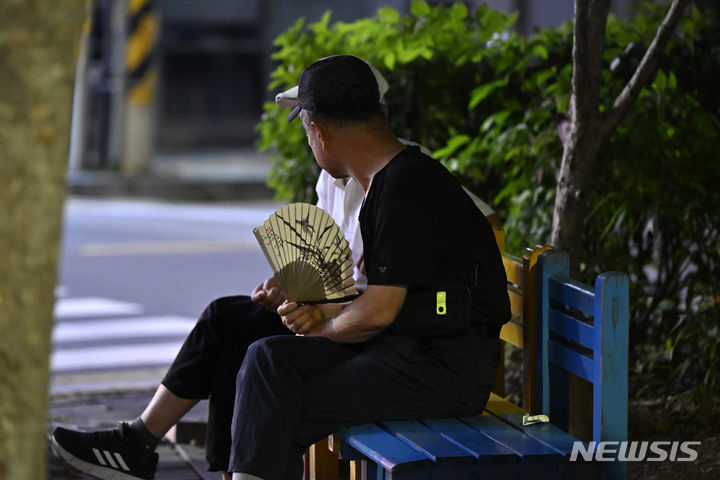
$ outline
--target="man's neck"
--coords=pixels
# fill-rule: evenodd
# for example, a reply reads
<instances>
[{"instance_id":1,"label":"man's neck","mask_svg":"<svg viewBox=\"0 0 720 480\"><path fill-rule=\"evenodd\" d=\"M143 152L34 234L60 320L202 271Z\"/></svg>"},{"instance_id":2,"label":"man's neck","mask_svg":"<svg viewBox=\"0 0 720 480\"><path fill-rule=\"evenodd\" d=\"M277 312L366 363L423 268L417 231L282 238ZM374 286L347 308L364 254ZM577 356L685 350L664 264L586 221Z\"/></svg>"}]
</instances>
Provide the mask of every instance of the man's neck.
<instances>
[{"instance_id":1,"label":"man's neck","mask_svg":"<svg viewBox=\"0 0 720 480\"><path fill-rule=\"evenodd\" d=\"M365 192L369 189L371 181L374 175L385 167L396 155L407 147L397 140L390 130L388 130L379 136L377 133L370 135L357 134L353 136L348 145L348 152L352 153L349 159L348 165L351 176L357 180Z\"/></svg>"}]
</instances>

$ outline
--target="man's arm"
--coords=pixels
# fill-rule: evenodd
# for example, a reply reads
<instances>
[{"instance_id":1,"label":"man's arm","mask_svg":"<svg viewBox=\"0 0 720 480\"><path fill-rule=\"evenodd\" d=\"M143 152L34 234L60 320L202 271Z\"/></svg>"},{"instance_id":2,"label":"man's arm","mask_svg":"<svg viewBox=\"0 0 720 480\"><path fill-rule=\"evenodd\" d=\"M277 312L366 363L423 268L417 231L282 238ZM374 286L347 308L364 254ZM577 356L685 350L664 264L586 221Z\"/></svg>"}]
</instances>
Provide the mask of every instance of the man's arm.
<instances>
[{"instance_id":1,"label":"man's arm","mask_svg":"<svg viewBox=\"0 0 720 480\"><path fill-rule=\"evenodd\" d=\"M369 285L367 289L361 296L344 306L331 304L313 305L299 305L294 302L285 302L277 309L284 323L289 328L296 333L311 336L323 336L339 343L358 343L370 340L386 329L395 319L403 305L408 288L401 286Z\"/></svg>"}]
</instances>

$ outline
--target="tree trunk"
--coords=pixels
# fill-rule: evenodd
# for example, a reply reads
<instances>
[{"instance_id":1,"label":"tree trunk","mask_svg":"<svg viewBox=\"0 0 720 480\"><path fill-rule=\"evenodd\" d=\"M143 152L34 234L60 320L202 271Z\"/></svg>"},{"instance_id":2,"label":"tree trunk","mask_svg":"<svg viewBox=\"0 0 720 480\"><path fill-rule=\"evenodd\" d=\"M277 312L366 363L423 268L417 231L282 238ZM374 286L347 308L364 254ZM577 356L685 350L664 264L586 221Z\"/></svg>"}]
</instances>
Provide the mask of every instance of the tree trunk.
<instances>
[{"instance_id":1,"label":"tree trunk","mask_svg":"<svg viewBox=\"0 0 720 480\"><path fill-rule=\"evenodd\" d=\"M551 244L568 252L571 259L576 259L581 254L582 246L578 240L581 229L589 177L588 172L597 160L602 139L599 134L599 108L605 38L605 28L611 0L575 0L572 89L569 114L570 120L569 135L565 147L558 176L552 226Z\"/></svg>"},{"instance_id":2,"label":"tree trunk","mask_svg":"<svg viewBox=\"0 0 720 480\"><path fill-rule=\"evenodd\" d=\"M81 27L85 17L83 0L51 0L15 1L0 2L0 202L0 478L18 480L44 478L46 457L45 424L47 406L48 364L61 218L68 148L72 86L76 48L79 44Z\"/></svg>"},{"instance_id":3,"label":"tree trunk","mask_svg":"<svg viewBox=\"0 0 720 480\"><path fill-rule=\"evenodd\" d=\"M595 165L598 160L600 152L604 142L600 140L603 134L595 121L586 126L576 122L575 128L571 128L569 142L564 151L558 176L553 216L551 243L554 247L565 250L569 255L571 260L576 260L571 265L573 269L577 267L578 261L583 258L582 232L584 216L588 210L587 199L587 192L592 178L590 174L591 167Z\"/></svg>"}]
</instances>

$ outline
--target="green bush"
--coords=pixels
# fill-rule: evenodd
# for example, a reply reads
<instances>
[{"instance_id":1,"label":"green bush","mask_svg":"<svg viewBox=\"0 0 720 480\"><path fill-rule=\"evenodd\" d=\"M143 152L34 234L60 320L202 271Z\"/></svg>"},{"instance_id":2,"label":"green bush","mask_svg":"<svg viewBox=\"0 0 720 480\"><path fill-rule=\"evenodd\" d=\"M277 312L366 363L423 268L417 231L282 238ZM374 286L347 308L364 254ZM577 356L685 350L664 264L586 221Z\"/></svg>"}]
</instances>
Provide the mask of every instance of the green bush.
<instances>
[{"instance_id":1,"label":"green bush","mask_svg":"<svg viewBox=\"0 0 720 480\"><path fill-rule=\"evenodd\" d=\"M392 85L387 97L391 126L398 135L422 143L474 192L494 205L505 222L508 251L519 253L525 245L547 243L562 145L556 133L565 120L570 94L572 32L570 23L523 37L512 30L515 18L483 7L470 13L464 5L432 6L416 0L406 16L390 8L379 9L376 17L349 23L331 23L329 11L320 21L306 25L302 19L276 39L278 65L272 75L271 89L281 90L295 85L302 68L322 56L339 53L355 54L375 64ZM702 392L707 399L720 392L719 332L720 256L718 251L720 163L720 96L713 83L720 77L720 30L716 22L694 9L687 15L660 62L660 70L652 84L645 89L605 148L591 188L582 241L589 253L580 267L587 281L603 270L623 270L631 275L631 321L632 367L655 394L658 390ZM300 125L285 122L288 111L268 102L259 126L261 148L270 150L273 166L269 182L279 199L314 201L313 187L318 171ZM602 109L609 108L631 74L653 36L666 7L649 4L631 23L612 18L608 21Z\"/></svg>"}]
</instances>

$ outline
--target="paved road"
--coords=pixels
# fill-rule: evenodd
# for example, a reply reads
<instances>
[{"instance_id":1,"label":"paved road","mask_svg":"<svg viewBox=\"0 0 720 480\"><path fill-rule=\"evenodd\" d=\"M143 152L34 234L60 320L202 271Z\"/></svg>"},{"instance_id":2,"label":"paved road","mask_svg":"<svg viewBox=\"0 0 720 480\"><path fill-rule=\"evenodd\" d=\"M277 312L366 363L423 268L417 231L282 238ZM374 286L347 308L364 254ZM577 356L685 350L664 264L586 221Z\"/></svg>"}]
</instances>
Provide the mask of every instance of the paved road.
<instances>
[{"instance_id":1,"label":"paved road","mask_svg":"<svg viewBox=\"0 0 720 480\"><path fill-rule=\"evenodd\" d=\"M71 199L66 206L62 259L55 310L54 347L51 362L53 393L134 387L144 388L156 385L204 306L216 297L250 291L270 270L252 234L252 228L262 223L279 205L271 202L250 202L234 204L180 204L126 200Z\"/></svg>"}]
</instances>

